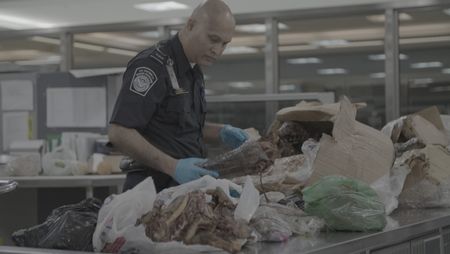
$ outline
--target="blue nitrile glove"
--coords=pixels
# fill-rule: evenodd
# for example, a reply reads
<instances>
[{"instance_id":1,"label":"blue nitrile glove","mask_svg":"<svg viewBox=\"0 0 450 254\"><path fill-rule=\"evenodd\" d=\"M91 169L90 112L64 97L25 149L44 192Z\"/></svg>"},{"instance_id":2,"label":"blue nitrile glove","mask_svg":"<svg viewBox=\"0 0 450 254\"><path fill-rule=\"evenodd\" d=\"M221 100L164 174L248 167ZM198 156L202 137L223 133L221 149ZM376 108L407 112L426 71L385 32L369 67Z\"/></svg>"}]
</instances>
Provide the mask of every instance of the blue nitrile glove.
<instances>
[{"instance_id":1,"label":"blue nitrile glove","mask_svg":"<svg viewBox=\"0 0 450 254\"><path fill-rule=\"evenodd\" d=\"M175 171L174 180L181 184L195 180L202 177L202 176L209 175L216 178L220 175L217 172L208 170L200 167L198 165L205 162L207 159L197 158L186 158L178 160Z\"/></svg>"},{"instance_id":2,"label":"blue nitrile glove","mask_svg":"<svg viewBox=\"0 0 450 254\"><path fill-rule=\"evenodd\" d=\"M239 128L234 127L230 125L226 125L220 130L219 134L221 141L225 144L234 149L238 147L244 143L249 137L247 133L243 130Z\"/></svg>"}]
</instances>

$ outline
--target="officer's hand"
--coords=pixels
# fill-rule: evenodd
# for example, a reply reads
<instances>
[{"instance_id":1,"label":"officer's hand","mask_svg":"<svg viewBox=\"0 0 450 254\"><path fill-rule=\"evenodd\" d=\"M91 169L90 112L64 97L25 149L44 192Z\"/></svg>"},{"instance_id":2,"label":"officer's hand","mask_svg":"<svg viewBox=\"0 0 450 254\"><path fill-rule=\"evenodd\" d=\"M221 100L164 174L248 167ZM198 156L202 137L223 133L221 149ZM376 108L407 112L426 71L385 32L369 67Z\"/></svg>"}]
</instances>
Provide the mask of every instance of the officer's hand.
<instances>
[{"instance_id":1,"label":"officer's hand","mask_svg":"<svg viewBox=\"0 0 450 254\"><path fill-rule=\"evenodd\" d=\"M244 143L249 137L247 133L243 130L239 128L234 127L230 125L225 125L220 131L219 136L223 143L234 149L238 147Z\"/></svg>"},{"instance_id":2,"label":"officer's hand","mask_svg":"<svg viewBox=\"0 0 450 254\"><path fill-rule=\"evenodd\" d=\"M207 159L195 158L184 158L186 159L181 159L177 161L174 177L175 181L181 184L195 180L202 177L202 176L209 175L216 178L220 175L217 172L208 170L200 167L198 165L205 162Z\"/></svg>"}]
</instances>

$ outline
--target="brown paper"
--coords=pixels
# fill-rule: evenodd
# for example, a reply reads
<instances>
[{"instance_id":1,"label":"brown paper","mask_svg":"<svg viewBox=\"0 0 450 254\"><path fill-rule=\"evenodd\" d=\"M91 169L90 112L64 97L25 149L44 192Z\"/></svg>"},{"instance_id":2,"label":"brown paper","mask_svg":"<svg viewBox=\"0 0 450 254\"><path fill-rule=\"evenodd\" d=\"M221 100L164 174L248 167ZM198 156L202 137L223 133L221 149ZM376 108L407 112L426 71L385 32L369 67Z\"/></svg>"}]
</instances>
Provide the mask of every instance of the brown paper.
<instances>
[{"instance_id":1,"label":"brown paper","mask_svg":"<svg viewBox=\"0 0 450 254\"><path fill-rule=\"evenodd\" d=\"M320 140L320 148L313 165L313 173L308 181L308 185L314 182L327 175L342 175L360 180L369 184L386 174L390 171L395 157L393 144L390 139L379 131L373 128L356 121L356 107L350 103L350 101L345 97L340 103L340 109L336 116L333 129L332 136L324 134Z\"/></svg>"}]
</instances>

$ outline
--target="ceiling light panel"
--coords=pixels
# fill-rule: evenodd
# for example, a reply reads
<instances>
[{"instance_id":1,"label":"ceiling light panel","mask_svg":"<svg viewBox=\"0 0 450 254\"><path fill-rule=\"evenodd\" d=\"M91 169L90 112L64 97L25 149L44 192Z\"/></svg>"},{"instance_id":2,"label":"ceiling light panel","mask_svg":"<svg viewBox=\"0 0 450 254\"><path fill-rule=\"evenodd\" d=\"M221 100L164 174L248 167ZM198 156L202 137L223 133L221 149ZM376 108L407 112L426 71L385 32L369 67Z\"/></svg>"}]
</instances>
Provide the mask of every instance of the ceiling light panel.
<instances>
[{"instance_id":1,"label":"ceiling light panel","mask_svg":"<svg viewBox=\"0 0 450 254\"><path fill-rule=\"evenodd\" d=\"M441 62L437 61L434 61L430 62L424 62L412 63L410 66L411 68L416 69L435 68L439 68L443 66L443 64Z\"/></svg>"},{"instance_id":2,"label":"ceiling light panel","mask_svg":"<svg viewBox=\"0 0 450 254\"><path fill-rule=\"evenodd\" d=\"M239 82L230 82L228 85L233 88L240 89L246 89L254 87L254 84L251 82L241 81L237 81Z\"/></svg>"},{"instance_id":3,"label":"ceiling light panel","mask_svg":"<svg viewBox=\"0 0 450 254\"><path fill-rule=\"evenodd\" d=\"M237 31L251 33L264 33L266 30L266 25L264 24L247 24L245 25L237 25L235 29ZM283 30L287 30L288 28L288 26L286 24L282 23L278 23L278 29Z\"/></svg>"},{"instance_id":4,"label":"ceiling light panel","mask_svg":"<svg viewBox=\"0 0 450 254\"><path fill-rule=\"evenodd\" d=\"M225 55L237 54L254 53L258 52L258 49L252 47L242 46L230 46L226 48L223 53Z\"/></svg>"},{"instance_id":5,"label":"ceiling light panel","mask_svg":"<svg viewBox=\"0 0 450 254\"><path fill-rule=\"evenodd\" d=\"M330 68L326 69L319 69L317 72L318 74L323 75L337 75L346 74L349 72L346 69L342 68Z\"/></svg>"},{"instance_id":6,"label":"ceiling light panel","mask_svg":"<svg viewBox=\"0 0 450 254\"><path fill-rule=\"evenodd\" d=\"M322 62L322 60L318 58L314 57L310 57L306 58L298 58L288 59L286 62L290 64L318 64Z\"/></svg>"},{"instance_id":7,"label":"ceiling light panel","mask_svg":"<svg viewBox=\"0 0 450 254\"><path fill-rule=\"evenodd\" d=\"M27 18L14 16L12 15L0 14L0 27L3 27L16 30L19 29L43 28L51 28L56 26L57 25L53 24L36 20Z\"/></svg>"},{"instance_id":8,"label":"ceiling light panel","mask_svg":"<svg viewBox=\"0 0 450 254\"><path fill-rule=\"evenodd\" d=\"M186 5L178 2L172 1L166 1L164 2L158 2L146 3L138 4L134 5L135 8L143 10L150 12L163 12L167 11L182 10L187 9L190 7Z\"/></svg>"},{"instance_id":9,"label":"ceiling light panel","mask_svg":"<svg viewBox=\"0 0 450 254\"><path fill-rule=\"evenodd\" d=\"M378 61L384 61L386 57L385 54L371 54L373 55L369 55L368 58L369 60ZM408 58L408 56L404 54L399 54L399 59L402 60L407 60Z\"/></svg>"},{"instance_id":10,"label":"ceiling light panel","mask_svg":"<svg viewBox=\"0 0 450 254\"><path fill-rule=\"evenodd\" d=\"M381 23L385 22L385 15L383 14L379 14L381 15L372 15L366 16L366 19L372 22L377 23ZM399 16L399 20L402 21L407 21L412 20L412 16L406 13L400 13Z\"/></svg>"},{"instance_id":11,"label":"ceiling light panel","mask_svg":"<svg viewBox=\"0 0 450 254\"><path fill-rule=\"evenodd\" d=\"M386 74L384 72L381 72L377 73L373 73L369 74L369 77L372 78L385 78Z\"/></svg>"}]
</instances>

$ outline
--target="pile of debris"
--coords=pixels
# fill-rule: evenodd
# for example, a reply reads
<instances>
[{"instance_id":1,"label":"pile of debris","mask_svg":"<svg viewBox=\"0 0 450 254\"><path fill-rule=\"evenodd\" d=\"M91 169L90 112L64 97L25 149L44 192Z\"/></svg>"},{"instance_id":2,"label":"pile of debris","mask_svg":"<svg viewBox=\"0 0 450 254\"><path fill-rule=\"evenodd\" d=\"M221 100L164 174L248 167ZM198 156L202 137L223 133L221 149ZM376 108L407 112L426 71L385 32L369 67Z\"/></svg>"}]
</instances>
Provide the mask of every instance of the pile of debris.
<instances>
[{"instance_id":1,"label":"pile of debris","mask_svg":"<svg viewBox=\"0 0 450 254\"><path fill-rule=\"evenodd\" d=\"M437 107L431 107L410 115L404 116L394 121L387 124L382 130L385 134L391 138L395 145L397 158L393 169L400 167L405 167L411 171L406 177L402 191L399 197L399 204L406 207L417 208L446 207L450 207L450 152L448 148L450 144L448 134L441 119L441 117Z\"/></svg>"},{"instance_id":2,"label":"pile of debris","mask_svg":"<svg viewBox=\"0 0 450 254\"><path fill-rule=\"evenodd\" d=\"M251 232L250 228L245 221L235 220L233 216L236 206L227 196L221 188L217 188L213 191L207 191L206 194L211 195L213 199L208 203L205 193L199 190L195 191L179 196L166 206L162 200L156 201L152 210L148 213L142 216L138 223L142 223L146 225L146 234L152 241L159 242L180 241L186 244L205 244L220 248L233 253L238 252L241 248L251 236Z\"/></svg>"}]
</instances>

